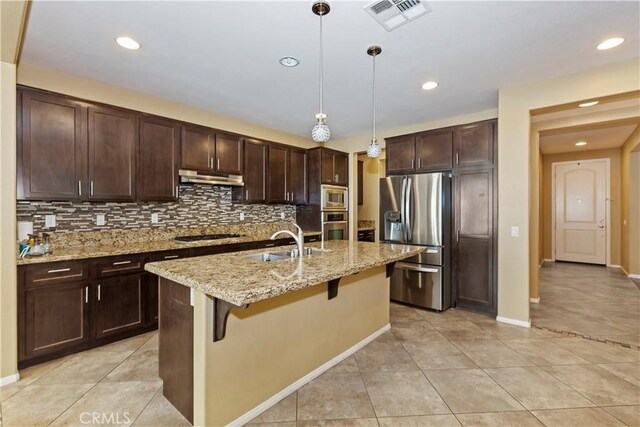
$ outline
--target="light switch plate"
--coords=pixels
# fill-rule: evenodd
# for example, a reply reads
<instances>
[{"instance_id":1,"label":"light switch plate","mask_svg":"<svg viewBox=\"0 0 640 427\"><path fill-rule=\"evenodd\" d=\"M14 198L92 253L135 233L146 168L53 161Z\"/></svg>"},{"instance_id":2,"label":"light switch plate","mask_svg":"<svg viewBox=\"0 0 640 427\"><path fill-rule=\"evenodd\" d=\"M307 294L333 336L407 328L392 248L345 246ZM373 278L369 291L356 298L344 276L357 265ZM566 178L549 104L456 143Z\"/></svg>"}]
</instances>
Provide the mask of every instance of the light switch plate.
<instances>
[{"instance_id":1,"label":"light switch plate","mask_svg":"<svg viewBox=\"0 0 640 427\"><path fill-rule=\"evenodd\" d=\"M152 213L151 216L151 223L153 224L157 224L159 221L159 214L157 213Z\"/></svg>"},{"instance_id":2,"label":"light switch plate","mask_svg":"<svg viewBox=\"0 0 640 427\"><path fill-rule=\"evenodd\" d=\"M105 225L106 221L105 218L105 214L97 214L96 217L96 223L98 226L102 226Z\"/></svg>"},{"instance_id":3,"label":"light switch plate","mask_svg":"<svg viewBox=\"0 0 640 427\"><path fill-rule=\"evenodd\" d=\"M56 227L56 216L54 215L45 215L45 227L49 228L53 228Z\"/></svg>"},{"instance_id":4,"label":"light switch plate","mask_svg":"<svg viewBox=\"0 0 640 427\"><path fill-rule=\"evenodd\" d=\"M281 219L285 219L285 212L281 212Z\"/></svg>"},{"instance_id":5,"label":"light switch plate","mask_svg":"<svg viewBox=\"0 0 640 427\"><path fill-rule=\"evenodd\" d=\"M519 227L515 226L512 226L511 229L511 237L519 237Z\"/></svg>"},{"instance_id":6,"label":"light switch plate","mask_svg":"<svg viewBox=\"0 0 640 427\"><path fill-rule=\"evenodd\" d=\"M244 212L240 212L239 217L242 222L245 218L245 216Z\"/></svg>"}]
</instances>

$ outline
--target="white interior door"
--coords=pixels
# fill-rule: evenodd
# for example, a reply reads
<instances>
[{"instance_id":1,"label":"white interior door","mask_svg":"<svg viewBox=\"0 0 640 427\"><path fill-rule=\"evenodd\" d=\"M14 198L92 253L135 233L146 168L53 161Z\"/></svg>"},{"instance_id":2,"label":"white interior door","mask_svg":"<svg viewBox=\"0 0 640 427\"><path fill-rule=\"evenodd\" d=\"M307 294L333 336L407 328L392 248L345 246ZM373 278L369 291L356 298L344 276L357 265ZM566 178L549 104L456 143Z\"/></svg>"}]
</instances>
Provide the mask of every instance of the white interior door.
<instances>
[{"instance_id":1,"label":"white interior door","mask_svg":"<svg viewBox=\"0 0 640 427\"><path fill-rule=\"evenodd\" d=\"M569 164L557 164L555 171L555 238L556 260L601 264L606 264L606 176L607 170L605 161L579 162Z\"/></svg>"}]
</instances>

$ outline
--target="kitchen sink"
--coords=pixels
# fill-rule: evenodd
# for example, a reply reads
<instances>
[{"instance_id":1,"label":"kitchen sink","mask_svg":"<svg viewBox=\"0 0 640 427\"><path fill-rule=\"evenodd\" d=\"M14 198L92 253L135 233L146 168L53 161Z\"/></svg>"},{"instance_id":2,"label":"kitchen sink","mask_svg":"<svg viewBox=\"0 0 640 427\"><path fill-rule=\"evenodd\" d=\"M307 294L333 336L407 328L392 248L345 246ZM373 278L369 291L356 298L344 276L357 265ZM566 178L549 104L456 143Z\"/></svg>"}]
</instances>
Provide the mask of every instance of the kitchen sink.
<instances>
[{"instance_id":1,"label":"kitchen sink","mask_svg":"<svg viewBox=\"0 0 640 427\"><path fill-rule=\"evenodd\" d=\"M256 261L261 262L271 262L285 259L289 259L296 258L298 254L298 249L296 249L274 252L263 253L248 255L245 256L245 258ZM323 254L330 251L326 249L316 248L307 247L309 248L304 248L304 256L307 256Z\"/></svg>"}]
</instances>

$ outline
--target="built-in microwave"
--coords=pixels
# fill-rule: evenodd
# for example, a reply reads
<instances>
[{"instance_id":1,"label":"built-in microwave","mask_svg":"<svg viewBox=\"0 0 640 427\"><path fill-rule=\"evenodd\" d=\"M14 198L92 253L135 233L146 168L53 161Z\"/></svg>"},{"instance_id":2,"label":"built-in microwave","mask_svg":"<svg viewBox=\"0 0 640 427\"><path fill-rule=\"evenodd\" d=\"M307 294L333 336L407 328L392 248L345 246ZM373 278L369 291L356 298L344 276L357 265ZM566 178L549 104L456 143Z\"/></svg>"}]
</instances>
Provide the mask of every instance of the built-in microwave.
<instances>
[{"instance_id":1,"label":"built-in microwave","mask_svg":"<svg viewBox=\"0 0 640 427\"><path fill-rule=\"evenodd\" d=\"M321 211L348 211L348 187L329 185L321 185Z\"/></svg>"}]
</instances>

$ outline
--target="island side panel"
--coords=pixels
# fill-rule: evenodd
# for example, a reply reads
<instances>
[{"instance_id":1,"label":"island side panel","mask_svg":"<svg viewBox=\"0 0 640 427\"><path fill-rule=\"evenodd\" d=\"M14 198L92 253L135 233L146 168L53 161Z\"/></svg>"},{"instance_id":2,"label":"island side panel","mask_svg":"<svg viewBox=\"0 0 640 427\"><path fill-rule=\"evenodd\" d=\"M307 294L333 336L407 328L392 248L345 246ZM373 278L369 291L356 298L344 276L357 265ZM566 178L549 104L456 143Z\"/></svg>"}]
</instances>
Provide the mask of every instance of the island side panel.
<instances>
[{"instance_id":1,"label":"island side panel","mask_svg":"<svg viewBox=\"0 0 640 427\"><path fill-rule=\"evenodd\" d=\"M232 310L228 321L225 339L213 343L213 305L211 299L203 296L202 304L195 303L197 320L198 310L203 308L207 311L202 317L207 319L205 323L195 322L195 338L204 337L204 352L195 354L195 367L204 366L205 373L204 396L197 396L203 391L196 387L196 407L204 412L204 421L196 414L196 421L200 420L207 425L227 425L292 384L389 324L389 281L386 277L384 266L342 278L337 297L327 300L327 283L252 304L245 310Z\"/></svg>"},{"instance_id":2,"label":"island side panel","mask_svg":"<svg viewBox=\"0 0 640 427\"><path fill-rule=\"evenodd\" d=\"M191 289L164 278L160 278L159 297L160 302L159 313L159 374L163 381L163 394L192 424L194 407L193 403L194 383L193 367L194 341L194 312L190 299Z\"/></svg>"}]
</instances>

